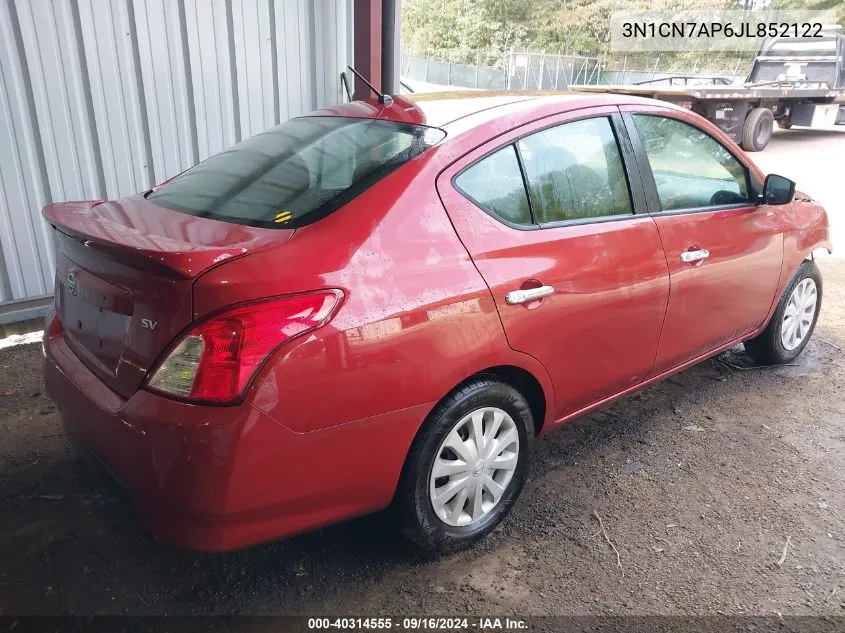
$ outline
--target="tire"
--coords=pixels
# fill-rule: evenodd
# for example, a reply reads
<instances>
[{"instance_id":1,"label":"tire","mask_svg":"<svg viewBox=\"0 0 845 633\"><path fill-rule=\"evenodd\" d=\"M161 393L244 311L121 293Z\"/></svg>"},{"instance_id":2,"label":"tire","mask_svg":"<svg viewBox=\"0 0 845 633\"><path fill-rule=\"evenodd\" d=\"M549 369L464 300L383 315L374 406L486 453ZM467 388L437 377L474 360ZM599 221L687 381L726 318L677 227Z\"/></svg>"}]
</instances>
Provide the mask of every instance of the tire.
<instances>
[{"instance_id":1,"label":"tire","mask_svg":"<svg viewBox=\"0 0 845 633\"><path fill-rule=\"evenodd\" d=\"M746 119L743 126L741 147L748 152L762 151L768 144L773 134L774 128L774 117L772 111L766 108L756 108L751 110Z\"/></svg>"},{"instance_id":2,"label":"tire","mask_svg":"<svg viewBox=\"0 0 845 633\"><path fill-rule=\"evenodd\" d=\"M428 551L438 553L454 552L471 546L493 530L507 515L520 493L528 474L534 439L534 423L530 408L524 397L514 388L492 377L483 376L464 383L447 396L429 415L413 444L406 460L395 503L402 531L407 538ZM515 468L494 469L492 457L472 463L477 456L468 446L473 446L475 436L469 436L475 426L473 415L479 419L483 438L492 433L494 451L504 451L495 458L497 464L516 459ZM463 472L432 479L435 462L454 468L466 467ZM440 497L446 501L437 511L432 497L439 490L442 496L450 486L458 492ZM461 441L460 451L468 450L465 460L457 459L458 453L447 446L449 442L456 446L456 437ZM473 517L476 502L475 489L480 484L482 488L479 516ZM493 485L487 477L503 489L497 501L491 492ZM514 444L514 431L518 441ZM489 507L484 511L485 501Z\"/></svg>"},{"instance_id":3,"label":"tire","mask_svg":"<svg viewBox=\"0 0 845 633\"><path fill-rule=\"evenodd\" d=\"M822 301L822 281L820 272L814 262L808 260L801 264L786 289L766 329L756 337L745 342L744 346L749 355L760 365L773 365L791 362L801 353L811 337L815 327ZM806 279L813 282L804 283L806 287L813 286L815 290L815 302L812 315L800 340L794 347L785 344L783 336L787 309L792 310L791 301L796 290ZM787 335L787 340L796 341Z\"/></svg>"}]
</instances>

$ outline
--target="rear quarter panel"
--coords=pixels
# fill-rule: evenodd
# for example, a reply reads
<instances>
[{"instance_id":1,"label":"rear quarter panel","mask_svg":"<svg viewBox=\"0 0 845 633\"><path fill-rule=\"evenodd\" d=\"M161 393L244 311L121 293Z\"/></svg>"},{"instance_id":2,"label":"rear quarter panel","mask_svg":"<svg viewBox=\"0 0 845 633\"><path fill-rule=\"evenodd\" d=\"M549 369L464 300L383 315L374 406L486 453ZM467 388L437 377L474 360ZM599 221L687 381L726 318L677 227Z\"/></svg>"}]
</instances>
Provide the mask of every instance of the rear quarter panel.
<instances>
[{"instance_id":1,"label":"rear quarter panel","mask_svg":"<svg viewBox=\"0 0 845 633\"><path fill-rule=\"evenodd\" d=\"M248 402L298 434L311 432L427 403L430 409L458 383L482 369L504 364L522 367L538 378L549 399L552 385L538 362L509 348L491 294L455 232L436 193L433 181L442 163L434 149L396 171L334 214L297 232L285 245L217 267L195 284L195 312L200 316L228 304L325 287L341 288L345 296L339 312L328 325L279 349L259 373L248 392Z\"/></svg>"}]
</instances>

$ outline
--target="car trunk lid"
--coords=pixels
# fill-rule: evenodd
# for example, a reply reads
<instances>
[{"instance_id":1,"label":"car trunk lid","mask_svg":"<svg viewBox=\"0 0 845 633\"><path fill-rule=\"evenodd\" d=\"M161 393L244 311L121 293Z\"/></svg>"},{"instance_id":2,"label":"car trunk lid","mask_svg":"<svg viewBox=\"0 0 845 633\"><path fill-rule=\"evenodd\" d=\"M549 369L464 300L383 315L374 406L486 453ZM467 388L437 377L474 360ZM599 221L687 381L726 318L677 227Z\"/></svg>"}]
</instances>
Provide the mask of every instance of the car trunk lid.
<instances>
[{"instance_id":1,"label":"car trunk lid","mask_svg":"<svg viewBox=\"0 0 845 633\"><path fill-rule=\"evenodd\" d=\"M129 397L140 387L149 369L172 340L193 321L192 288L194 280L208 270L227 261L285 242L292 234L293 230L257 228L188 215L160 207L139 196L116 202L73 202L47 205L43 215L56 231L58 252L55 291L56 311L62 323L68 344L86 365L106 384L124 397Z\"/></svg>"}]
</instances>

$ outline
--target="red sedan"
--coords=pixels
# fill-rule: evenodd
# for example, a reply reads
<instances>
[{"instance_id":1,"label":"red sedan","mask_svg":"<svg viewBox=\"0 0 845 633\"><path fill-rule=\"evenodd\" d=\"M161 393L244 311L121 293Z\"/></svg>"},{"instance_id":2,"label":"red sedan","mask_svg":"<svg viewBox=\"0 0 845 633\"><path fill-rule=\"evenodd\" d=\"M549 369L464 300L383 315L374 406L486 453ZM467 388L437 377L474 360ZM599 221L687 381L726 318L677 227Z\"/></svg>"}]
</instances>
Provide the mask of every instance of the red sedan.
<instances>
[{"instance_id":1,"label":"red sedan","mask_svg":"<svg viewBox=\"0 0 845 633\"><path fill-rule=\"evenodd\" d=\"M359 101L297 118L221 152L145 194L120 200L50 204L43 212L58 241L55 305L45 332L46 382L70 437L122 481L157 536L195 550L226 550L292 534L391 506L405 534L422 546L443 552L468 546L492 530L511 509L528 475L533 441L573 418L740 343L759 363L787 363L801 353L812 333L821 306L822 282L811 253L830 246L826 212L784 177L763 174L729 138L699 116L670 105L626 96L477 94L472 97L450 95L397 98L391 105Z\"/></svg>"}]
</instances>

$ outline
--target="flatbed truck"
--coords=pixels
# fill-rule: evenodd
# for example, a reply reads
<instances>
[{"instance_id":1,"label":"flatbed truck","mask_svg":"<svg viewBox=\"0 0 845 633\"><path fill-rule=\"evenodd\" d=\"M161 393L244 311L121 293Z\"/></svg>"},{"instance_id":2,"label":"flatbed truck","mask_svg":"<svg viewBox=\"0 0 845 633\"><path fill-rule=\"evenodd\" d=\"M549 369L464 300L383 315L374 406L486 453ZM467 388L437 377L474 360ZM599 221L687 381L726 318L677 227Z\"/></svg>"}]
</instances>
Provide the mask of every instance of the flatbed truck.
<instances>
[{"instance_id":1,"label":"flatbed truck","mask_svg":"<svg viewBox=\"0 0 845 633\"><path fill-rule=\"evenodd\" d=\"M728 83L723 77L711 77L702 85L701 78L690 75L679 75L627 85L571 85L570 90L617 93L644 96L674 103L693 111L714 123L747 151L762 151L772 138L775 123L782 128L845 125L845 34L841 26L825 27L820 38L775 38L764 41L755 59L745 83Z\"/></svg>"}]
</instances>

